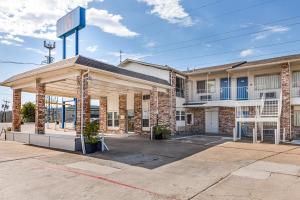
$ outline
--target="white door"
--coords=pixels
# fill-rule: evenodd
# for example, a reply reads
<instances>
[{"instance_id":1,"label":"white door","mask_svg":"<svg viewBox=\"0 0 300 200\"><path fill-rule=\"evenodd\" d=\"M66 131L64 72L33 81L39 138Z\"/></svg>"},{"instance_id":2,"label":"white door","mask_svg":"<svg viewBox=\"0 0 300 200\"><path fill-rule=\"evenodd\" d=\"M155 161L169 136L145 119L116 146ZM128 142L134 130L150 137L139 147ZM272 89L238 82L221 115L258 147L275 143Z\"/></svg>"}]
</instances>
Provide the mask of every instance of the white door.
<instances>
[{"instance_id":1,"label":"white door","mask_svg":"<svg viewBox=\"0 0 300 200\"><path fill-rule=\"evenodd\" d=\"M214 109L215 110L209 110L211 109L207 110L206 109L205 116L205 121L206 133L218 133L219 129L218 128L219 123L218 122L218 110Z\"/></svg>"}]
</instances>

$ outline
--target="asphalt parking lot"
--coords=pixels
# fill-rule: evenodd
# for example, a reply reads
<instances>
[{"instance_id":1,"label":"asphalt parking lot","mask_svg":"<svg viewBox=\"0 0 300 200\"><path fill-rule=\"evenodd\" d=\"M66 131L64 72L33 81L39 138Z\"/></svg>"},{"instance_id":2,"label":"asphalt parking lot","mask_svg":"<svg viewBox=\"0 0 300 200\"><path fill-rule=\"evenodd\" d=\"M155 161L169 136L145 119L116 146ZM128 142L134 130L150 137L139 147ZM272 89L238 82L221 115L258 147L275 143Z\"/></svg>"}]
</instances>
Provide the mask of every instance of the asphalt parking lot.
<instances>
[{"instance_id":1,"label":"asphalt parking lot","mask_svg":"<svg viewBox=\"0 0 300 200\"><path fill-rule=\"evenodd\" d=\"M12 142L0 141L0 185L1 199L113 199L223 199L234 199L238 200L251 199L297 199L300 195L300 148L296 146L265 144L233 143L222 137L208 137L203 136L183 138L174 140L151 142L144 138L115 138L107 139L107 143L110 145L111 151L104 154L99 153L87 156L35 147Z\"/></svg>"}]
</instances>

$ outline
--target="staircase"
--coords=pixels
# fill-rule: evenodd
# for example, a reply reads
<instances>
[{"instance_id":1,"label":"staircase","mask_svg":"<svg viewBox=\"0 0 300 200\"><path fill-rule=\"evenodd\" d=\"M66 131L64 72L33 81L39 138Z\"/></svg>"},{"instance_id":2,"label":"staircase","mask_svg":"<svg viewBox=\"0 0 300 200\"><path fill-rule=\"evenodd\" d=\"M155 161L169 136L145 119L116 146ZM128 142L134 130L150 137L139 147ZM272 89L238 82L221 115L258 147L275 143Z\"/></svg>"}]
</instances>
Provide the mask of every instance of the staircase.
<instances>
[{"instance_id":1,"label":"staircase","mask_svg":"<svg viewBox=\"0 0 300 200\"><path fill-rule=\"evenodd\" d=\"M280 131L280 119L282 107L282 93L277 99L271 98L266 98L264 93L260 99L248 102L244 102L241 104L238 103L236 107L236 122L239 122L241 124L248 124L252 123L249 129L250 133L245 135L252 135L254 129L257 135L260 131L262 141L264 136L263 132L273 132L273 136L277 145L280 139L280 133L276 134L278 129ZM269 125L272 124L272 126Z\"/></svg>"}]
</instances>

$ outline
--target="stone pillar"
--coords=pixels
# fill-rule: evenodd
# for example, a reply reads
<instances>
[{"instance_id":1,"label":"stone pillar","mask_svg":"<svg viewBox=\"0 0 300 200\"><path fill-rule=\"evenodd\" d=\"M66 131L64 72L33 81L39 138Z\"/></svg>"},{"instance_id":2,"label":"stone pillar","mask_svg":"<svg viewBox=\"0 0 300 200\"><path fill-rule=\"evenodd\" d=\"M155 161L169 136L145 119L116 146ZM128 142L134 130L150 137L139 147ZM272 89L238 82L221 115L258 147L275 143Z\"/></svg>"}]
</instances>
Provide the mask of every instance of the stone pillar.
<instances>
[{"instance_id":1,"label":"stone pillar","mask_svg":"<svg viewBox=\"0 0 300 200\"><path fill-rule=\"evenodd\" d=\"M81 99L81 75L79 76L77 76L77 97L76 95L77 101L77 113L76 120L77 118L76 128L76 132L77 136L80 135L81 131L81 103L83 103L83 115L84 123L83 127L88 121L89 123L90 115L90 98L88 94L88 83L87 76L84 77L83 86L83 99Z\"/></svg>"},{"instance_id":2,"label":"stone pillar","mask_svg":"<svg viewBox=\"0 0 300 200\"><path fill-rule=\"evenodd\" d=\"M162 92L158 92L158 123L165 126L170 127L170 99L169 92L167 93Z\"/></svg>"},{"instance_id":3,"label":"stone pillar","mask_svg":"<svg viewBox=\"0 0 300 200\"><path fill-rule=\"evenodd\" d=\"M290 97L291 99L290 90L290 82L291 78L290 73L290 68L288 63L285 63L281 65L281 83L282 99L282 103L281 120L281 133L283 133L283 129L285 129L285 131L287 139L292 139L293 136L291 134L291 108Z\"/></svg>"},{"instance_id":4,"label":"stone pillar","mask_svg":"<svg viewBox=\"0 0 300 200\"><path fill-rule=\"evenodd\" d=\"M45 134L45 121L46 123L45 116L45 84L40 83L37 79L36 86L36 102L35 121L35 133L38 134Z\"/></svg>"},{"instance_id":5,"label":"stone pillar","mask_svg":"<svg viewBox=\"0 0 300 200\"><path fill-rule=\"evenodd\" d=\"M219 107L219 131L221 134L225 134L232 135L233 129L235 126L235 108L229 107Z\"/></svg>"},{"instance_id":6,"label":"stone pillar","mask_svg":"<svg viewBox=\"0 0 300 200\"><path fill-rule=\"evenodd\" d=\"M84 120L85 118L85 123L90 123L91 115L91 98L88 94L85 104L86 103L85 113L85 117Z\"/></svg>"},{"instance_id":7,"label":"stone pillar","mask_svg":"<svg viewBox=\"0 0 300 200\"><path fill-rule=\"evenodd\" d=\"M156 87L152 87L154 88L150 91L150 127L155 126L157 124L158 120L158 92Z\"/></svg>"},{"instance_id":8,"label":"stone pillar","mask_svg":"<svg viewBox=\"0 0 300 200\"><path fill-rule=\"evenodd\" d=\"M100 124L99 122L100 128L100 132L106 132L107 130L107 97L100 97L100 108L99 112Z\"/></svg>"},{"instance_id":9,"label":"stone pillar","mask_svg":"<svg viewBox=\"0 0 300 200\"><path fill-rule=\"evenodd\" d=\"M126 94L124 95L119 95L119 133L123 134L124 133L126 132L127 114L127 96Z\"/></svg>"},{"instance_id":10,"label":"stone pillar","mask_svg":"<svg viewBox=\"0 0 300 200\"><path fill-rule=\"evenodd\" d=\"M13 91L13 100L12 117L12 131L19 132L21 131L21 91L20 89L16 89L14 90Z\"/></svg>"},{"instance_id":11,"label":"stone pillar","mask_svg":"<svg viewBox=\"0 0 300 200\"><path fill-rule=\"evenodd\" d=\"M142 93L135 93L134 96L134 130L135 134L142 134Z\"/></svg>"},{"instance_id":12,"label":"stone pillar","mask_svg":"<svg viewBox=\"0 0 300 200\"><path fill-rule=\"evenodd\" d=\"M171 89L169 90L170 102L170 129L172 134L174 134L176 131L176 74L173 70L171 73L170 71L170 79Z\"/></svg>"}]
</instances>

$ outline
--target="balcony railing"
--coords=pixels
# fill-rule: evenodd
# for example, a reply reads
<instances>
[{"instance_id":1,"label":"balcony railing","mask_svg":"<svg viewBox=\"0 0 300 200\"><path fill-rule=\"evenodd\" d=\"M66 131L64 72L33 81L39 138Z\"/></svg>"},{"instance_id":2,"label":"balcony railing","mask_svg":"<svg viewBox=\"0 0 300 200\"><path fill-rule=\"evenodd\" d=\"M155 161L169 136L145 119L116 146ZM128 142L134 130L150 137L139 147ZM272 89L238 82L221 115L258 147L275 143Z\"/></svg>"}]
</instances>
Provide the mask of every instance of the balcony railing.
<instances>
[{"instance_id":1,"label":"balcony railing","mask_svg":"<svg viewBox=\"0 0 300 200\"><path fill-rule=\"evenodd\" d=\"M248 100L258 100L263 98L268 99L279 99L281 89L265 89L259 90L255 88L252 86L247 86L243 87L223 87L217 90L216 89L204 90L206 89L198 90L197 93L190 101L197 102L218 101L225 100L235 100L239 101Z\"/></svg>"}]
</instances>

